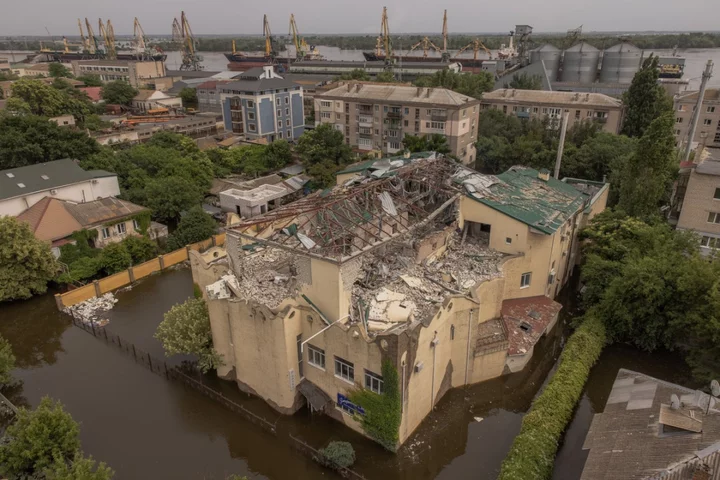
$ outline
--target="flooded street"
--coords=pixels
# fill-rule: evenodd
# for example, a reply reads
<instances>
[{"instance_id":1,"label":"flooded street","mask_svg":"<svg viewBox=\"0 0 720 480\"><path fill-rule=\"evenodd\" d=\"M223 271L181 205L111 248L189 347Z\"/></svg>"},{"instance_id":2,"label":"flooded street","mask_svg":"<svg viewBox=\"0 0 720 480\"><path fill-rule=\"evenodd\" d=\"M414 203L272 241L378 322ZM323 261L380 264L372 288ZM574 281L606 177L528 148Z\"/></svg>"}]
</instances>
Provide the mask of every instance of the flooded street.
<instances>
[{"instance_id":1,"label":"flooded street","mask_svg":"<svg viewBox=\"0 0 720 480\"><path fill-rule=\"evenodd\" d=\"M358 460L354 469L369 479L494 479L526 412L556 362L563 340L561 327L542 340L529 367L522 372L449 392L396 456L382 450L379 446L324 416L310 417L305 409L290 417L280 416L259 399L242 394L232 383L214 380L215 387L263 418L278 424L276 437L198 392L154 374L111 345L72 325L68 317L57 311L52 296L46 296L0 307L0 333L11 342L19 363L14 375L22 384L3 391L17 405L35 406L45 394L61 400L80 425L84 451L107 463L117 472L116 479L172 478L177 479L221 479L233 472L253 478L287 479L336 478L333 473L320 467L292 446L289 433L318 448L331 440L348 440L354 445ZM557 461L556 478L576 478L585 460L580 449L593 412L603 405L619 367L634 368L669 380L684 381L682 364L667 356L641 354L629 348L612 347L606 350L599 365L593 370L587 392L571 426ZM191 271L183 269L148 278L132 289L118 294L119 301L112 312L109 330L156 357L163 358L162 347L152 336L165 311L192 295ZM668 377L667 371L674 371L679 378ZM172 359L168 364L177 364L182 359Z\"/></svg>"}]
</instances>

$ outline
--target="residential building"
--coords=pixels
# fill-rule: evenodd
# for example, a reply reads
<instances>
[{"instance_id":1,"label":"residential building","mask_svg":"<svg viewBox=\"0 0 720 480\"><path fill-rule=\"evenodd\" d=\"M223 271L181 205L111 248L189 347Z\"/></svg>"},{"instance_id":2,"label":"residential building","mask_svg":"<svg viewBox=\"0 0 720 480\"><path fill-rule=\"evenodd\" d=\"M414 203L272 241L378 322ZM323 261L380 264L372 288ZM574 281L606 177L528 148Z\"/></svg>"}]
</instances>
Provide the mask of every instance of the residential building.
<instances>
[{"instance_id":1,"label":"residential building","mask_svg":"<svg viewBox=\"0 0 720 480\"><path fill-rule=\"evenodd\" d=\"M49 118L48 120L55 123L60 126L70 127L74 127L76 123L73 115L61 115L61 116Z\"/></svg>"},{"instance_id":2,"label":"residential building","mask_svg":"<svg viewBox=\"0 0 720 480\"><path fill-rule=\"evenodd\" d=\"M91 241L94 248L102 248L110 244L119 242L128 236L142 236L141 214L149 215L149 209L130 202L111 197L83 203L78 203L62 200L52 197L46 197L16 217L22 221L27 222L38 239L49 242L56 258L60 257L60 246L76 241L70 237L73 233L82 230L94 231L94 237ZM151 239L168 236L167 226L154 222L150 222L146 232Z\"/></svg>"},{"instance_id":3,"label":"residential building","mask_svg":"<svg viewBox=\"0 0 720 480\"><path fill-rule=\"evenodd\" d=\"M705 93L695 134L692 141L711 147L720 147L720 88L708 88ZM689 133L692 116L695 110L698 98L698 91L677 94L674 98L675 118L675 134L677 145L686 144Z\"/></svg>"},{"instance_id":4,"label":"residential building","mask_svg":"<svg viewBox=\"0 0 720 480\"><path fill-rule=\"evenodd\" d=\"M222 113L222 104L218 87L229 83L229 81L224 81L210 80L197 85L196 90L198 101L198 111L203 112L210 112L220 114Z\"/></svg>"},{"instance_id":5,"label":"residential building","mask_svg":"<svg viewBox=\"0 0 720 480\"><path fill-rule=\"evenodd\" d=\"M11 69L11 67L7 57L0 57L0 72L9 72Z\"/></svg>"},{"instance_id":6,"label":"residential building","mask_svg":"<svg viewBox=\"0 0 720 480\"><path fill-rule=\"evenodd\" d=\"M481 101L482 109L495 109L500 110L504 113L522 118L551 119L554 126L559 126L564 113L569 113L568 127L580 122L589 121L599 123L604 131L617 134L620 132L623 116L623 108L621 100L599 93L586 93L511 89L502 89L484 93Z\"/></svg>"},{"instance_id":7,"label":"residential building","mask_svg":"<svg viewBox=\"0 0 720 480\"><path fill-rule=\"evenodd\" d=\"M125 142L133 143L146 142L154 135L159 132L166 131L183 134L194 138L203 137L217 133L218 123L214 115L192 115L190 116L168 119L170 120L160 118L157 122L147 122L139 124L132 124L127 128L113 129L110 133L103 132L93 137L102 145L108 145Z\"/></svg>"},{"instance_id":8,"label":"residential building","mask_svg":"<svg viewBox=\"0 0 720 480\"><path fill-rule=\"evenodd\" d=\"M47 196L79 203L121 195L116 174L100 170L85 171L72 159L63 159L50 162L0 171L0 216L8 215L17 216Z\"/></svg>"},{"instance_id":9,"label":"residential building","mask_svg":"<svg viewBox=\"0 0 720 480\"><path fill-rule=\"evenodd\" d=\"M172 96L157 90L140 89L131 104L132 108L144 113L159 113L156 111L169 111L176 112L183 109L182 101L179 96Z\"/></svg>"},{"instance_id":10,"label":"residential building","mask_svg":"<svg viewBox=\"0 0 720 480\"><path fill-rule=\"evenodd\" d=\"M676 228L683 230L691 230L699 235L701 244L701 253L708 255L720 248L720 149L700 149L696 151L695 160L681 165L673 196L669 217L670 222L676 224Z\"/></svg>"},{"instance_id":11,"label":"residential building","mask_svg":"<svg viewBox=\"0 0 720 480\"><path fill-rule=\"evenodd\" d=\"M351 400L353 390L364 388L382 394L392 388L402 401L399 443L404 442L449 389L475 383L523 368L539 338L555 324L560 307L553 299L574 268L577 226L604 209L609 185L558 181L544 172L517 166L498 176L480 174L432 152L365 162L364 168L338 174L338 186L229 225L226 230L226 255L217 261L190 253L194 281L202 288L209 309L214 348L223 356L224 365L217 370L221 377L236 381L240 389L258 395L278 411L290 414L306 404L361 432L363 428L358 419L366 411ZM397 373L397 385L382 375L385 367Z\"/></svg>"},{"instance_id":12,"label":"residential building","mask_svg":"<svg viewBox=\"0 0 720 480\"><path fill-rule=\"evenodd\" d=\"M339 87L314 95L316 125L327 123L344 134L346 143L362 152L376 151L388 155L404 150L402 140L407 135L420 136L438 134L445 136L451 152L467 165L473 164L476 158L474 142L477 136L477 124L479 112L479 100L444 88L428 88L382 83L354 82L341 83Z\"/></svg>"},{"instance_id":13,"label":"residential building","mask_svg":"<svg viewBox=\"0 0 720 480\"><path fill-rule=\"evenodd\" d=\"M219 201L222 212L234 212L242 218L249 218L266 213L273 210L282 204L295 199L302 188L309 181L309 177L297 175L275 184L264 184L247 190L232 188L219 193Z\"/></svg>"},{"instance_id":14,"label":"residential building","mask_svg":"<svg viewBox=\"0 0 720 480\"><path fill-rule=\"evenodd\" d=\"M280 139L293 140L300 137L304 130L303 91L301 86L278 75L270 65L250 69L243 73L235 80L220 87L220 97L224 122L226 131L244 135L246 139L253 140L263 138L270 142Z\"/></svg>"},{"instance_id":15,"label":"residential building","mask_svg":"<svg viewBox=\"0 0 720 480\"><path fill-rule=\"evenodd\" d=\"M102 99L101 95L102 87L80 87L79 90L84 92L88 97L92 103L99 103Z\"/></svg>"},{"instance_id":16,"label":"residential building","mask_svg":"<svg viewBox=\"0 0 720 480\"><path fill-rule=\"evenodd\" d=\"M97 75L103 82L118 80L126 81L136 88L150 86L154 86L156 79L161 79L166 76L165 64L161 61L110 60L73 60L72 66L75 76L88 75L86 74Z\"/></svg>"},{"instance_id":17,"label":"residential building","mask_svg":"<svg viewBox=\"0 0 720 480\"><path fill-rule=\"evenodd\" d=\"M583 450L589 450L580 480L623 480L627 479L670 480L720 480L720 412L717 408L717 401L706 393L674 384L633 371L620 368L602 413L595 413L583 446Z\"/></svg>"}]
</instances>

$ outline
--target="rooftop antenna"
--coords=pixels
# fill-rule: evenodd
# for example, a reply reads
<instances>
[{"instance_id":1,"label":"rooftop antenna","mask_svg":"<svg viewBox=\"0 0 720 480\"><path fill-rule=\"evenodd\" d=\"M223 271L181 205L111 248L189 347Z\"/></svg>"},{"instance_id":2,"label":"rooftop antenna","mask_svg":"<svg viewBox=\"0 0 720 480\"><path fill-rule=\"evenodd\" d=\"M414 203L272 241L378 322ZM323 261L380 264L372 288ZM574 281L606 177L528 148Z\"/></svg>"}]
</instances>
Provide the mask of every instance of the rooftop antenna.
<instances>
[{"instance_id":1,"label":"rooftop antenna","mask_svg":"<svg viewBox=\"0 0 720 480\"><path fill-rule=\"evenodd\" d=\"M680 401L679 397L675 394L671 394L671 409L674 410L678 410L680 407Z\"/></svg>"}]
</instances>

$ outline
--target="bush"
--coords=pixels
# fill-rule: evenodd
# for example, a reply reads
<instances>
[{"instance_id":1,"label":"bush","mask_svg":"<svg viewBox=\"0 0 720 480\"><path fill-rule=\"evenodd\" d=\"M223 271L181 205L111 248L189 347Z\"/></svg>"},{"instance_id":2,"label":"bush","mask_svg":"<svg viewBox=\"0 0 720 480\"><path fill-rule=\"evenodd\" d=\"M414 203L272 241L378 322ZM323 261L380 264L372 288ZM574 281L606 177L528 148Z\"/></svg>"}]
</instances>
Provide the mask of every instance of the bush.
<instances>
[{"instance_id":1,"label":"bush","mask_svg":"<svg viewBox=\"0 0 720 480\"><path fill-rule=\"evenodd\" d=\"M337 441L332 441L324 448L319 451L321 455L321 464L334 468L347 468L353 465L356 458L354 450L352 446L349 442Z\"/></svg>"},{"instance_id":2,"label":"bush","mask_svg":"<svg viewBox=\"0 0 720 480\"><path fill-rule=\"evenodd\" d=\"M502 465L499 480L547 479L551 477L555 456L560 438L572 417L576 405L580 398L591 368L597 360L604 346L606 339L605 329L602 319L590 311L580 326L570 337L562 353L557 371L544 390L534 401L529 412L524 416L520 433L516 436L509 452Z\"/></svg>"}]
</instances>

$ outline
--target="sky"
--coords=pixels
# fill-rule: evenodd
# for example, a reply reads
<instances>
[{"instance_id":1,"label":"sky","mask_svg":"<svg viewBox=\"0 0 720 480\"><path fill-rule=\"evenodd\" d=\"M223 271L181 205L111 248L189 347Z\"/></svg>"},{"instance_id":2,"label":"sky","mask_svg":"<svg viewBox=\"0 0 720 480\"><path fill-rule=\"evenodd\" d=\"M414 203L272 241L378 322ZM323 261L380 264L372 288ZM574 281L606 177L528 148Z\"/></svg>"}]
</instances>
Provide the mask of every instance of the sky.
<instances>
[{"instance_id":1,"label":"sky","mask_svg":"<svg viewBox=\"0 0 720 480\"><path fill-rule=\"evenodd\" d=\"M512 30L515 24L530 24L536 32L560 32L583 25L583 31L720 31L717 21L717 0L524 0L485 2L466 0L447 0L440 2L409 0L268 0L264 1L216 0L0 0L0 38L10 35L47 35L45 28L54 36L77 35L77 17L88 17L95 27L98 18L111 19L117 36L132 33L133 18L137 16L147 34L171 34L171 22L184 9L195 34L262 34L262 14L268 14L273 34L287 34L289 14L294 12L300 33L351 34L378 34L382 7L387 6L391 33L440 32L442 25L443 8L448 10L448 25L450 33L486 32L500 32Z\"/></svg>"}]
</instances>

